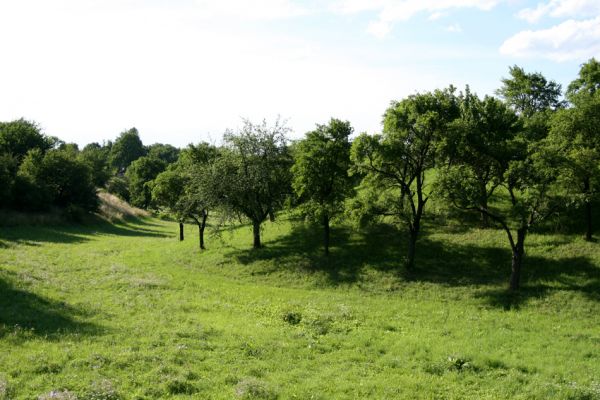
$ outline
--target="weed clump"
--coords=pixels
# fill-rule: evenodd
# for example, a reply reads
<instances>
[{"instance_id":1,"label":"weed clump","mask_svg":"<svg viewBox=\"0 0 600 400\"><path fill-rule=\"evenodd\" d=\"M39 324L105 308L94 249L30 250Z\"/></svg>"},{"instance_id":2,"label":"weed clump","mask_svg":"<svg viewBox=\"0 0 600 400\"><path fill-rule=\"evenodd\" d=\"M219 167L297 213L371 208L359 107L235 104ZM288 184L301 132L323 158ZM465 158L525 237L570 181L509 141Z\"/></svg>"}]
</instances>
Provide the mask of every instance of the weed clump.
<instances>
[{"instance_id":1,"label":"weed clump","mask_svg":"<svg viewBox=\"0 0 600 400\"><path fill-rule=\"evenodd\" d=\"M10 399L11 395L11 391L7 381L1 378L0 379L0 400L6 400Z\"/></svg>"},{"instance_id":2,"label":"weed clump","mask_svg":"<svg viewBox=\"0 0 600 400\"><path fill-rule=\"evenodd\" d=\"M49 400L53 399L58 400L78 400L78 397L73 393L67 390L64 390L60 391L52 391L46 394L38 396L38 400ZM0 399L2 399L1 395Z\"/></svg>"},{"instance_id":3,"label":"weed clump","mask_svg":"<svg viewBox=\"0 0 600 400\"><path fill-rule=\"evenodd\" d=\"M193 394L197 392L197 388L191 383L181 379L176 378L166 383L166 389L167 393L174 395L179 394Z\"/></svg>"},{"instance_id":4,"label":"weed clump","mask_svg":"<svg viewBox=\"0 0 600 400\"><path fill-rule=\"evenodd\" d=\"M276 392L264 382L254 378L247 378L240 381L237 385L235 391L237 396L242 399L252 399L275 400L278 396Z\"/></svg>"},{"instance_id":5,"label":"weed clump","mask_svg":"<svg viewBox=\"0 0 600 400\"><path fill-rule=\"evenodd\" d=\"M85 396L84 400L121 400L121 397L117 391L114 387L111 381L105 379L101 381L94 383L90 392Z\"/></svg>"}]
</instances>

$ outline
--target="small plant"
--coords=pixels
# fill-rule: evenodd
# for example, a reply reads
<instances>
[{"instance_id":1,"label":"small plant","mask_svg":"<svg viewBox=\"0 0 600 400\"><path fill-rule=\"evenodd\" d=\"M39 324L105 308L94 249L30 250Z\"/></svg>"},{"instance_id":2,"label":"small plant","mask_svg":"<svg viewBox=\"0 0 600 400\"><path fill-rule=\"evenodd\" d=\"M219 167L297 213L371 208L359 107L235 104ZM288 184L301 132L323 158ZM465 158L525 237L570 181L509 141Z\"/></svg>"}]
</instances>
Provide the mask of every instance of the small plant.
<instances>
[{"instance_id":1,"label":"small plant","mask_svg":"<svg viewBox=\"0 0 600 400\"><path fill-rule=\"evenodd\" d=\"M302 317L301 313L293 311L288 311L290 312L285 312L283 315L283 321L291 325L297 325L301 322L302 318Z\"/></svg>"},{"instance_id":2,"label":"small plant","mask_svg":"<svg viewBox=\"0 0 600 400\"><path fill-rule=\"evenodd\" d=\"M457 356L449 356L447 359L448 364L448 368L452 370L462 371L462 370L471 368L472 366L471 362L468 359Z\"/></svg>"}]
</instances>

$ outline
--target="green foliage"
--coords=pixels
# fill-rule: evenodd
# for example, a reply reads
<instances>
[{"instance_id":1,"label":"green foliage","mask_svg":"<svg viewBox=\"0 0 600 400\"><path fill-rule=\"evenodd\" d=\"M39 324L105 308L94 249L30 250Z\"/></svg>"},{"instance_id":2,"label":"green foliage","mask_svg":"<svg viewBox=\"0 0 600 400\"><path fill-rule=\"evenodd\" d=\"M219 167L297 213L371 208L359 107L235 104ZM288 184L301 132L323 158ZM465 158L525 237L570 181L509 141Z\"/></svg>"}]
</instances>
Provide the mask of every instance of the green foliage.
<instances>
[{"instance_id":1,"label":"green foliage","mask_svg":"<svg viewBox=\"0 0 600 400\"><path fill-rule=\"evenodd\" d=\"M350 160L350 145L349 136L354 132L348 121L344 122L336 119L331 119L328 125L318 125L316 130L307 133L305 139L297 143L293 153L295 160L291 170L293 177L292 185L300 204L299 208L302 214L312 220L320 222L324 225L325 233L325 252L328 253L329 239L329 221L344 212L343 203L352 190L352 181L349 176Z\"/></svg>"},{"instance_id":2,"label":"green foliage","mask_svg":"<svg viewBox=\"0 0 600 400\"><path fill-rule=\"evenodd\" d=\"M517 134L521 132L522 126L515 113L497 99L487 96L482 100L476 95L471 93L468 86L465 93L460 95L460 117L453 121L449 133L442 141L442 154L446 161L446 176L443 183L451 186L455 180L463 180L468 183L462 188L465 190L464 197L477 202L482 208L487 208L489 200L497 189L502 183L502 176L509 161L520 155L524 148L514 145L514 140ZM482 222L487 226L487 216L482 212Z\"/></svg>"},{"instance_id":3,"label":"green foliage","mask_svg":"<svg viewBox=\"0 0 600 400\"><path fill-rule=\"evenodd\" d=\"M101 146L96 143L90 145L86 145L79 155L80 160L88 166L92 174L92 180L95 186L100 187L104 187L112 175L109 166L109 158L110 150L106 147Z\"/></svg>"},{"instance_id":4,"label":"green foliage","mask_svg":"<svg viewBox=\"0 0 600 400\"><path fill-rule=\"evenodd\" d=\"M143 156L132 162L128 168L125 175L129 183L129 202L134 206L145 209L150 206L152 198L152 187L153 181L166 167L166 163L160 159L149 156Z\"/></svg>"},{"instance_id":5,"label":"green foliage","mask_svg":"<svg viewBox=\"0 0 600 400\"><path fill-rule=\"evenodd\" d=\"M32 149L38 149L42 152L49 150L53 144L52 140L41 133L41 128L34 122L20 119L9 122L0 122L0 153L10 154L16 157L20 160Z\"/></svg>"},{"instance_id":6,"label":"green foliage","mask_svg":"<svg viewBox=\"0 0 600 400\"><path fill-rule=\"evenodd\" d=\"M97 206L96 190L91 179L91 174L88 166L75 158L66 150L54 150L43 153L38 149L34 149L27 154L19 168L16 186L16 198L20 200L16 207L31 210L44 210L51 206L65 207L72 206L77 206L87 210L94 210Z\"/></svg>"},{"instance_id":7,"label":"green foliage","mask_svg":"<svg viewBox=\"0 0 600 400\"><path fill-rule=\"evenodd\" d=\"M122 132L112 145L110 152L110 162L111 166L121 173L125 171L132 162L145 155L146 151L139 136L138 130L134 128L129 129L129 130Z\"/></svg>"},{"instance_id":8,"label":"green foliage","mask_svg":"<svg viewBox=\"0 0 600 400\"><path fill-rule=\"evenodd\" d=\"M159 143L151 144L147 149L147 155L151 157L160 159L167 164L171 164L176 162L180 154L180 150L172 145Z\"/></svg>"},{"instance_id":9,"label":"green foliage","mask_svg":"<svg viewBox=\"0 0 600 400\"><path fill-rule=\"evenodd\" d=\"M254 223L255 247L260 247L259 226L269 217L274 220L276 211L282 208L285 200L291 193L291 181L290 170L292 159L287 146L286 134L288 129L277 121L273 127L268 127L265 120L259 125L244 120L244 125L240 132L236 133L229 131L224 136L225 144L220 157L215 160L204 180L206 187L206 193L211 193L215 203L219 205L223 213L231 217L244 216Z\"/></svg>"},{"instance_id":10,"label":"green foliage","mask_svg":"<svg viewBox=\"0 0 600 400\"><path fill-rule=\"evenodd\" d=\"M548 81L540 72L528 73L522 68L515 65L509 68L510 78L502 78L502 87L497 90L497 94L503 98L509 106L510 106L520 115L527 118L546 110L557 110L565 105L560 99L561 95L561 85L553 81Z\"/></svg>"},{"instance_id":11,"label":"green foliage","mask_svg":"<svg viewBox=\"0 0 600 400\"><path fill-rule=\"evenodd\" d=\"M18 165L18 160L10 154L6 153L0 153L0 209L12 205L14 187Z\"/></svg>"},{"instance_id":12,"label":"green foliage","mask_svg":"<svg viewBox=\"0 0 600 400\"><path fill-rule=\"evenodd\" d=\"M368 197L361 196L357 199L367 199L367 204L355 204L353 208L374 216L391 216L398 222L405 225L410 234L413 245L409 251L407 266L411 268L414 262L414 246L420 229L421 219L430 194L427 188L427 172L434 168L439 158L439 147L449 130L450 124L459 114L458 102L452 87L443 91L437 89L435 92L413 95L399 102L393 102L384 115L384 134L371 136L362 133L353 143L351 155L354 166L353 171L366 175L361 184L363 189L358 192L369 193Z\"/></svg>"},{"instance_id":13,"label":"green foliage","mask_svg":"<svg viewBox=\"0 0 600 400\"><path fill-rule=\"evenodd\" d=\"M581 94L593 95L600 87L600 63L594 57L581 66L578 77L569 84L567 91L567 98L572 102L574 97Z\"/></svg>"},{"instance_id":14,"label":"green foliage","mask_svg":"<svg viewBox=\"0 0 600 400\"><path fill-rule=\"evenodd\" d=\"M109 193L113 194L126 201L129 201L130 197L129 187L129 183L128 179L124 176L113 176L109 178L106 184L106 189Z\"/></svg>"},{"instance_id":15,"label":"green foliage","mask_svg":"<svg viewBox=\"0 0 600 400\"><path fill-rule=\"evenodd\" d=\"M303 213L317 221L322 221L323 216L333 217L343 211L342 204L351 191L351 180L348 174L350 163L349 153L350 149L349 137L353 130L349 122L345 122L332 118L328 125L318 125L316 130L307 133L305 138L297 144L294 154L295 161L291 171L293 175L293 188L300 201Z\"/></svg>"},{"instance_id":16,"label":"green foliage","mask_svg":"<svg viewBox=\"0 0 600 400\"><path fill-rule=\"evenodd\" d=\"M176 219L181 220L185 218L185 212L181 206L181 200L184 195L188 180L184 174L179 170L174 168L170 168L165 171L158 174L152 185L152 204L160 208L164 208L176 217Z\"/></svg>"}]
</instances>

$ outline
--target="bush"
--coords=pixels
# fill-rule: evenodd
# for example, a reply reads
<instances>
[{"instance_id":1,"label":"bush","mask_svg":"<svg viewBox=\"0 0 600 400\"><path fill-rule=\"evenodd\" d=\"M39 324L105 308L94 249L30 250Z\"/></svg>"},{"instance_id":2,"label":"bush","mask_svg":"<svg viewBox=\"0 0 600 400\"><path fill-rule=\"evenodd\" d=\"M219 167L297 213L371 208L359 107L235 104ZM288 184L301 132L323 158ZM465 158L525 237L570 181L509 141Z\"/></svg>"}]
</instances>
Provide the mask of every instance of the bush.
<instances>
[{"instance_id":1,"label":"bush","mask_svg":"<svg viewBox=\"0 0 600 400\"><path fill-rule=\"evenodd\" d=\"M108 180L106 185L106 189L109 193L114 195L122 199L122 200L129 201L130 197L129 188L129 184L127 179L121 176L114 176Z\"/></svg>"},{"instance_id":2,"label":"bush","mask_svg":"<svg viewBox=\"0 0 600 400\"><path fill-rule=\"evenodd\" d=\"M15 198L16 204L27 209L40 210L47 209L51 206L57 206L63 208L70 206L77 206L87 211L95 210L98 205L96 191L91 178L91 173L88 166L82 162L72 157L71 152L60 150L53 150L44 154L38 150L31 150L25 157L18 171L19 185Z\"/></svg>"}]
</instances>

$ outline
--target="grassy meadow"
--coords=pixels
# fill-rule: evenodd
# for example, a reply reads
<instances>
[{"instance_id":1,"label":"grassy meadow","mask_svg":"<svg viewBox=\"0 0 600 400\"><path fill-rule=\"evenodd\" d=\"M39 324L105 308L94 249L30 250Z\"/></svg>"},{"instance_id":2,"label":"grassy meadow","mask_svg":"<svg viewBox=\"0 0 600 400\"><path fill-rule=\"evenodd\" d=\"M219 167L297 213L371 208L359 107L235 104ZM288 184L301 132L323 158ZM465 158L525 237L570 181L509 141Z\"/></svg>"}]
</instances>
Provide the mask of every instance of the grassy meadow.
<instances>
[{"instance_id":1,"label":"grassy meadow","mask_svg":"<svg viewBox=\"0 0 600 400\"><path fill-rule=\"evenodd\" d=\"M198 251L196 226L186 225L186 241L177 241L177 224L152 218L141 218L125 222L82 225L0 227L0 399L157 399L161 398L244 399L365 399L600 399L600 244L585 242L580 235L551 234L528 236L521 292L511 295L506 291L510 266L510 253L504 232L439 224L426 226L418 245L417 270L407 275L402 266L406 241L402 233L385 224L360 232L347 228L333 228L330 259L321 254L319 228L287 220L264 224L264 249L251 250L251 226L233 227L219 236L208 235L206 252Z\"/></svg>"}]
</instances>

